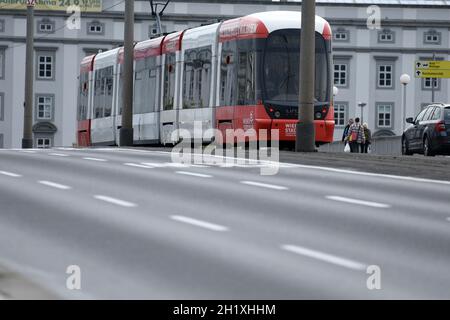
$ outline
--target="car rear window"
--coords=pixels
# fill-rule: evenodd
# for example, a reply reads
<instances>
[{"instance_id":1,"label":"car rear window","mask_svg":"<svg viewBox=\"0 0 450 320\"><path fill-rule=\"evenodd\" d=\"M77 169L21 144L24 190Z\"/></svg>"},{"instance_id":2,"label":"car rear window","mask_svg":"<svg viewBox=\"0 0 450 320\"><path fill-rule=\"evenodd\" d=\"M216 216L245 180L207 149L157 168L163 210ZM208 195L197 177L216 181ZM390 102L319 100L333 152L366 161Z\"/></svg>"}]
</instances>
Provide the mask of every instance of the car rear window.
<instances>
[{"instance_id":1,"label":"car rear window","mask_svg":"<svg viewBox=\"0 0 450 320\"><path fill-rule=\"evenodd\" d=\"M445 116L444 117L445 120L449 120L450 122L450 108L445 108L444 111Z\"/></svg>"}]
</instances>

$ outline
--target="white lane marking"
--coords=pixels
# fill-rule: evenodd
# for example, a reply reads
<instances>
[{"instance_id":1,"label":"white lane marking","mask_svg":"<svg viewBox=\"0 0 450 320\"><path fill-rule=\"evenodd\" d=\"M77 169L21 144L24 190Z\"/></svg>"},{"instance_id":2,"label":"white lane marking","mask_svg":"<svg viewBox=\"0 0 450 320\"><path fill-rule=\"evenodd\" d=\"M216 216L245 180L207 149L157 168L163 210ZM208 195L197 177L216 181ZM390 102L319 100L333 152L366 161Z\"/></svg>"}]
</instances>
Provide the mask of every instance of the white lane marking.
<instances>
[{"instance_id":1,"label":"white lane marking","mask_svg":"<svg viewBox=\"0 0 450 320\"><path fill-rule=\"evenodd\" d=\"M212 178L213 176L211 175L196 173L184 171L176 171L177 174L191 176L203 178Z\"/></svg>"},{"instance_id":2,"label":"white lane marking","mask_svg":"<svg viewBox=\"0 0 450 320\"><path fill-rule=\"evenodd\" d=\"M3 175L11 177L13 177L17 178L22 177L22 175L10 172L4 171L0 171L0 174Z\"/></svg>"},{"instance_id":3,"label":"white lane marking","mask_svg":"<svg viewBox=\"0 0 450 320\"><path fill-rule=\"evenodd\" d=\"M351 260L330 254L310 249L293 245L283 245L280 247L284 250L300 255L327 262L332 264L359 271L367 269L367 265L353 260Z\"/></svg>"},{"instance_id":4,"label":"white lane marking","mask_svg":"<svg viewBox=\"0 0 450 320\"><path fill-rule=\"evenodd\" d=\"M137 205L133 203L119 199L107 196L101 195L95 195L94 198L99 200L124 207L129 207L129 208L133 207L137 207Z\"/></svg>"},{"instance_id":5,"label":"white lane marking","mask_svg":"<svg viewBox=\"0 0 450 320\"><path fill-rule=\"evenodd\" d=\"M146 165L141 164L129 163L124 163L123 165L131 167L141 168L148 169L153 169L154 167Z\"/></svg>"},{"instance_id":6,"label":"white lane marking","mask_svg":"<svg viewBox=\"0 0 450 320\"><path fill-rule=\"evenodd\" d=\"M389 208L392 206L388 204L374 202L361 200L349 198L338 196L326 196L327 199L335 201L348 203L378 208Z\"/></svg>"},{"instance_id":7,"label":"white lane marking","mask_svg":"<svg viewBox=\"0 0 450 320\"><path fill-rule=\"evenodd\" d=\"M69 186L64 185L57 183L49 181L42 180L44 181L38 181L38 183L54 188L62 190L68 190L72 188Z\"/></svg>"},{"instance_id":8,"label":"white lane marking","mask_svg":"<svg viewBox=\"0 0 450 320\"><path fill-rule=\"evenodd\" d=\"M172 163L168 162L162 163L148 163L146 162L141 164L146 165L161 168L171 167L172 168L185 168L189 167L189 165L181 163Z\"/></svg>"},{"instance_id":9,"label":"white lane marking","mask_svg":"<svg viewBox=\"0 0 450 320\"><path fill-rule=\"evenodd\" d=\"M278 190L288 190L288 188L283 186L276 185L263 183L251 181L241 181L242 184L259 187L271 189Z\"/></svg>"},{"instance_id":10,"label":"white lane marking","mask_svg":"<svg viewBox=\"0 0 450 320\"><path fill-rule=\"evenodd\" d=\"M207 222L183 216L173 215L175 216L171 216L171 219L176 221L185 223L189 224L214 231L220 232L224 232L229 230L227 227Z\"/></svg>"},{"instance_id":11,"label":"white lane marking","mask_svg":"<svg viewBox=\"0 0 450 320\"><path fill-rule=\"evenodd\" d=\"M29 150L21 150L18 152L24 153L35 154L36 152L37 151Z\"/></svg>"},{"instance_id":12,"label":"white lane marking","mask_svg":"<svg viewBox=\"0 0 450 320\"><path fill-rule=\"evenodd\" d=\"M51 156L64 157L68 157L70 156L66 154L56 153L50 153L47 155Z\"/></svg>"},{"instance_id":13,"label":"white lane marking","mask_svg":"<svg viewBox=\"0 0 450 320\"><path fill-rule=\"evenodd\" d=\"M109 160L99 158L85 157L82 159L89 161L103 162L107 162Z\"/></svg>"}]
</instances>

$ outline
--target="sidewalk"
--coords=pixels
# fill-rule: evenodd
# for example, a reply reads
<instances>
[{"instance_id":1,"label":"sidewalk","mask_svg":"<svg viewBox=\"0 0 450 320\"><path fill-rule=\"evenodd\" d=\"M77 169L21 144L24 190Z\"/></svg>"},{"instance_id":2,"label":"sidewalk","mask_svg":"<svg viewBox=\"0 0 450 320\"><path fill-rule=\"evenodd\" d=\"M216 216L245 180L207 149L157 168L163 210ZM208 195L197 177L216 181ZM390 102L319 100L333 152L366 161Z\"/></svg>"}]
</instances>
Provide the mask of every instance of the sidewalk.
<instances>
[{"instance_id":1,"label":"sidewalk","mask_svg":"<svg viewBox=\"0 0 450 320\"><path fill-rule=\"evenodd\" d=\"M280 162L312 166L329 167L339 169L352 170L372 173L394 175L405 176L417 178L444 180L450 181L450 157L446 156L426 157L422 155L407 156L397 155L385 155L333 152L298 153L291 151L280 151ZM142 150L171 152L173 148L165 147L135 147L131 149L138 149Z\"/></svg>"}]
</instances>

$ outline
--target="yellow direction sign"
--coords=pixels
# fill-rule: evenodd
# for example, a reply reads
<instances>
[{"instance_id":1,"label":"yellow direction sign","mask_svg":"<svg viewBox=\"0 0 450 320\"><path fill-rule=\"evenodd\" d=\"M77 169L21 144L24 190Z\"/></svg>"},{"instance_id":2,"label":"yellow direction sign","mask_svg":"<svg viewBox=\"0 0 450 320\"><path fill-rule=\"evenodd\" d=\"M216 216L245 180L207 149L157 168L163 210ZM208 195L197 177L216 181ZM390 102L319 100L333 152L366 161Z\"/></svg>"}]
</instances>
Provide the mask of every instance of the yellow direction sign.
<instances>
[{"instance_id":1,"label":"yellow direction sign","mask_svg":"<svg viewBox=\"0 0 450 320\"><path fill-rule=\"evenodd\" d=\"M102 0L36 0L32 1L18 0L0 0L0 9L26 10L27 5L34 5L31 3L35 2L35 10L62 11L67 11L68 8L72 6L79 6L82 13L83 12L102 12Z\"/></svg>"},{"instance_id":2,"label":"yellow direction sign","mask_svg":"<svg viewBox=\"0 0 450 320\"><path fill-rule=\"evenodd\" d=\"M416 61L415 66L415 78L450 78L450 61Z\"/></svg>"},{"instance_id":3,"label":"yellow direction sign","mask_svg":"<svg viewBox=\"0 0 450 320\"><path fill-rule=\"evenodd\" d=\"M449 69L450 71L450 61L417 61L416 64L416 69L422 69L420 70L431 69Z\"/></svg>"},{"instance_id":4,"label":"yellow direction sign","mask_svg":"<svg viewBox=\"0 0 450 320\"><path fill-rule=\"evenodd\" d=\"M450 78L450 69L435 70L429 69L431 70L416 70L415 73L415 77L418 78Z\"/></svg>"}]
</instances>

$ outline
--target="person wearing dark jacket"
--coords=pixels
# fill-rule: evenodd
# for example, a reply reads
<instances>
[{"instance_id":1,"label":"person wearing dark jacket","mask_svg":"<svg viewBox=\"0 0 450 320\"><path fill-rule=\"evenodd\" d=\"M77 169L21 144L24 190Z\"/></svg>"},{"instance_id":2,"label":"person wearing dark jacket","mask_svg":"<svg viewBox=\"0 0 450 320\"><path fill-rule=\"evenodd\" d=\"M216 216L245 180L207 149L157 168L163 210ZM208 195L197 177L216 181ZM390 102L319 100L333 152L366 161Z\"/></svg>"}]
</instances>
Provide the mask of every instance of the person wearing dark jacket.
<instances>
[{"instance_id":1,"label":"person wearing dark jacket","mask_svg":"<svg viewBox=\"0 0 450 320\"><path fill-rule=\"evenodd\" d=\"M345 126L342 138L342 142L346 141L346 139L348 136L349 131L350 127L354 122L354 120L353 119L349 119L348 124Z\"/></svg>"},{"instance_id":2,"label":"person wearing dark jacket","mask_svg":"<svg viewBox=\"0 0 450 320\"><path fill-rule=\"evenodd\" d=\"M349 123L345 126L342 138L342 142L346 142L345 143L344 145L349 144L350 147L350 152L353 152L352 148L352 144L350 143L349 143L348 138L349 130L351 126L354 122L354 120L353 119L349 119L348 122Z\"/></svg>"}]
</instances>

